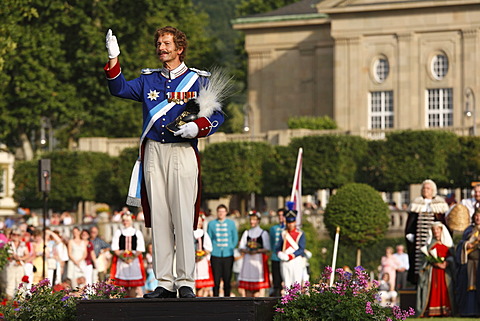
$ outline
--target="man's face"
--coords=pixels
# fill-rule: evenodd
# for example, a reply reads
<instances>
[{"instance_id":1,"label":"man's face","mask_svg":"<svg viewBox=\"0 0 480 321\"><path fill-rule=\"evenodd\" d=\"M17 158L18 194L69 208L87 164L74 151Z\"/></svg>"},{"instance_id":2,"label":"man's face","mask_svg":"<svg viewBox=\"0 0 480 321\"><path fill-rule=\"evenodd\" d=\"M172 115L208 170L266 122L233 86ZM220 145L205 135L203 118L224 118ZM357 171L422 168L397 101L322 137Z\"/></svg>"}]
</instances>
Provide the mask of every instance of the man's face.
<instances>
[{"instance_id":1,"label":"man's face","mask_svg":"<svg viewBox=\"0 0 480 321\"><path fill-rule=\"evenodd\" d=\"M292 222L287 222L287 230L289 231L293 231L296 227L296 222L294 221Z\"/></svg>"},{"instance_id":2,"label":"man's face","mask_svg":"<svg viewBox=\"0 0 480 321\"><path fill-rule=\"evenodd\" d=\"M433 189L430 183L425 183L422 188L422 196L425 198L429 199L433 198Z\"/></svg>"},{"instance_id":3,"label":"man's face","mask_svg":"<svg viewBox=\"0 0 480 321\"><path fill-rule=\"evenodd\" d=\"M96 238L98 235L98 229L96 228L91 228L90 230L90 234L92 239Z\"/></svg>"},{"instance_id":4,"label":"man's face","mask_svg":"<svg viewBox=\"0 0 480 321\"><path fill-rule=\"evenodd\" d=\"M285 212L282 211L278 212L278 215L279 223L285 223L285 218L284 213Z\"/></svg>"},{"instance_id":5,"label":"man's face","mask_svg":"<svg viewBox=\"0 0 480 321\"><path fill-rule=\"evenodd\" d=\"M183 48L178 49L174 42L173 35L168 33L160 36L157 41L157 47L156 51L159 58L162 63L168 66L172 65L176 65L180 64L180 57L179 55L183 52Z\"/></svg>"},{"instance_id":6,"label":"man's face","mask_svg":"<svg viewBox=\"0 0 480 321\"><path fill-rule=\"evenodd\" d=\"M222 220L226 218L227 214L227 210L224 208L219 208L217 211L217 215L218 219Z\"/></svg>"},{"instance_id":7,"label":"man's face","mask_svg":"<svg viewBox=\"0 0 480 321\"><path fill-rule=\"evenodd\" d=\"M480 186L478 186L474 188L474 197L476 201L480 201Z\"/></svg>"}]
</instances>

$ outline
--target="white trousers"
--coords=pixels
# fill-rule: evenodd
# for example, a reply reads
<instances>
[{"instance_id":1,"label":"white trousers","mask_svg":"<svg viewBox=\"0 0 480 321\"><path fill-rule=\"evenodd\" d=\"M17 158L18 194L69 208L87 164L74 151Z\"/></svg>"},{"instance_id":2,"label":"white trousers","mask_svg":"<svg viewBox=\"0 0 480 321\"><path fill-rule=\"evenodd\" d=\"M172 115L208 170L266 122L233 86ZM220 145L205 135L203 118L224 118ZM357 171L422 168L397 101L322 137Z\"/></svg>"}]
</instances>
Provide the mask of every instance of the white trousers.
<instances>
[{"instance_id":1,"label":"white trousers","mask_svg":"<svg viewBox=\"0 0 480 321\"><path fill-rule=\"evenodd\" d=\"M194 273L195 269L195 254L193 230L193 224L198 186L198 169L196 156L193 147L188 143L174 143L162 144L152 140L148 140L145 147L144 162L144 175L147 193L151 210L153 261L153 269L160 286L170 291L174 291L183 285L195 289ZM176 263L174 272L174 255Z\"/></svg>"},{"instance_id":2,"label":"white trousers","mask_svg":"<svg viewBox=\"0 0 480 321\"><path fill-rule=\"evenodd\" d=\"M296 256L293 260L287 261L281 261L281 270L284 282L284 287L287 288L291 286L296 282L300 284L302 283L304 270L305 266L305 260L300 256Z\"/></svg>"}]
</instances>

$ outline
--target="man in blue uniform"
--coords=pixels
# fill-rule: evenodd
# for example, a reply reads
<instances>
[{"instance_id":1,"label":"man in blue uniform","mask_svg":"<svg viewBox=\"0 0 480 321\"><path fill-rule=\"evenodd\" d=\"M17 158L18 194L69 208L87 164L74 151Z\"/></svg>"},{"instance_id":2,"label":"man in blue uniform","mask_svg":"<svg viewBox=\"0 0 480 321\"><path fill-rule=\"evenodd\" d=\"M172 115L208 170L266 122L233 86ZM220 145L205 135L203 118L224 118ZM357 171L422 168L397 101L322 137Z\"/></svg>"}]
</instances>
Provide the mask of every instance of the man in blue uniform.
<instances>
[{"instance_id":1,"label":"man in blue uniform","mask_svg":"<svg viewBox=\"0 0 480 321\"><path fill-rule=\"evenodd\" d=\"M201 91L208 89L206 78L209 73L187 68L184 62L188 42L184 33L174 27L166 27L156 30L154 40L157 55L164 66L160 69L144 69L140 77L127 81L122 74L118 57L120 53L117 39L109 29L106 38L106 45L110 59L105 68L109 89L112 95L141 102L143 107L143 130L140 142L139 158L133 170L127 204L143 207L146 227L152 227L152 238L154 258L153 267L160 285L152 292L144 295L145 298L175 298L178 294L180 298L194 298L194 285L195 253L193 232L198 218L199 204L199 161L197 147L197 138L213 134L224 121L218 101L200 102ZM198 107L197 119L186 123L177 121L184 117L186 108L193 105ZM176 260L176 270L174 271L174 255ZM170 125L176 121L175 127Z\"/></svg>"}]
</instances>

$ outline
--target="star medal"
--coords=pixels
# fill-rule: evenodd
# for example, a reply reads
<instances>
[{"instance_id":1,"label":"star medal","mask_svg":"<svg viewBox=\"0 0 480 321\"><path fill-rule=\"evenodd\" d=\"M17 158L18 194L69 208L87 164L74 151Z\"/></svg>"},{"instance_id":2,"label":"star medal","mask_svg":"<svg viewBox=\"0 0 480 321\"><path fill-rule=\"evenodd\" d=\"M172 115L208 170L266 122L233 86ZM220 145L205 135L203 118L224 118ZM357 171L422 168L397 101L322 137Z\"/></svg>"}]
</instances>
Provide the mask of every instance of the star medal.
<instances>
[{"instance_id":1,"label":"star medal","mask_svg":"<svg viewBox=\"0 0 480 321\"><path fill-rule=\"evenodd\" d=\"M151 100L149 101L157 100L157 97L158 99L160 93L155 90L150 90L148 94L147 93L147 98Z\"/></svg>"}]
</instances>

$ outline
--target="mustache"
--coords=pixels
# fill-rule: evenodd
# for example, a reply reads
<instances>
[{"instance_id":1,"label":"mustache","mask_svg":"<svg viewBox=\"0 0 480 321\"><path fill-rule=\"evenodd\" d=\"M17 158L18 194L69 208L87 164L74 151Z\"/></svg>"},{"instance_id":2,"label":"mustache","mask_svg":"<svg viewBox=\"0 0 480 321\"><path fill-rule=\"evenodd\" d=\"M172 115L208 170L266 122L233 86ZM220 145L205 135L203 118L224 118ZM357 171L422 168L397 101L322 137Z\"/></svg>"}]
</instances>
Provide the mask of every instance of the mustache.
<instances>
[{"instance_id":1,"label":"mustache","mask_svg":"<svg viewBox=\"0 0 480 321\"><path fill-rule=\"evenodd\" d=\"M157 53L157 55L165 54L169 54L170 52L163 50L158 50Z\"/></svg>"}]
</instances>

